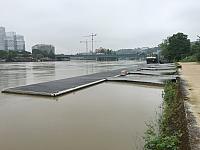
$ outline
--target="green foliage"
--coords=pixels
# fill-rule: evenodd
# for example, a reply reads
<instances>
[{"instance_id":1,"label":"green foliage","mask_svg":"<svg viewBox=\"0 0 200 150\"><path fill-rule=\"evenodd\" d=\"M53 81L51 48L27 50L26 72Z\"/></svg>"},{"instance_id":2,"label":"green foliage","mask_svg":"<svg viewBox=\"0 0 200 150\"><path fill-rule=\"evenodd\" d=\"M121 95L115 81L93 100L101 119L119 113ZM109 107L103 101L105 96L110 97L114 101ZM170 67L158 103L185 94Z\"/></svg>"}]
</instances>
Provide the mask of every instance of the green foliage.
<instances>
[{"instance_id":1,"label":"green foliage","mask_svg":"<svg viewBox=\"0 0 200 150\"><path fill-rule=\"evenodd\" d=\"M148 128L146 132L145 133L145 138L144 136L145 142L144 149L147 150L177 150L178 148L179 141L178 136L174 135L166 135L161 133L157 131L156 132L155 125L149 124L147 126Z\"/></svg>"},{"instance_id":2,"label":"green foliage","mask_svg":"<svg viewBox=\"0 0 200 150\"><path fill-rule=\"evenodd\" d=\"M3 50L0 50L0 58L5 59L7 58L8 54L8 52Z\"/></svg>"},{"instance_id":3,"label":"green foliage","mask_svg":"<svg viewBox=\"0 0 200 150\"><path fill-rule=\"evenodd\" d=\"M176 84L171 82L166 82L165 84L164 91L165 95L164 93L164 102L166 107L167 105L167 107L171 105L175 101L176 97L175 98L176 94Z\"/></svg>"},{"instance_id":4,"label":"green foliage","mask_svg":"<svg viewBox=\"0 0 200 150\"><path fill-rule=\"evenodd\" d=\"M170 62L177 61L178 61L189 55L190 51L190 41L187 36L188 35L186 35L182 33L178 33L176 34L172 34L174 35L170 37L165 40L164 41L164 42L159 45L162 51L163 52L161 52L165 59L169 60Z\"/></svg>"},{"instance_id":5,"label":"green foliage","mask_svg":"<svg viewBox=\"0 0 200 150\"><path fill-rule=\"evenodd\" d=\"M200 59L200 38L192 45L191 52L195 59L195 61L198 61L199 63Z\"/></svg>"},{"instance_id":6,"label":"green foliage","mask_svg":"<svg viewBox=\"0 0 200 150\"><path fill-rule=\"evenodd\" d=\"M196 55L190 55L192 56L187 56L183 59L179 61L183 62L195 62L197 59Z\"/></svg>"},{"instance_id":7,"label":"green foliage","mask_svg":"<svg viewBox=\"0 0 200 150\"><path fill-rule=\"evenodd\" d=\"M148 143L145 144L144 149L147 150L177 150L178 148L177 146L179 142L178 141L177 137L175 136L151 136L151 137L148 142Z\"/></svg>"},{"instance_id":8,"label":"green foliage","mask_svg":"<svg viewBox=\"0 0 200 150\"><path fill-rule=\"evenodd\" d=\"M13 61L11 60L17 56L17 52L15 51L8 51L7 61Z\"/></svg>"},{"instance_id":9,"label":"green foliage","mask_svg":"<svg viewBox=\"0 0 200 150\"><path fill-rule=\"evenodd\" d=\"M165 84L164 91L164 110L162 116L162 120L160 126L164 134L171 135L175 134L176 130L175 126L174 125L174 120L176 109L178 103L177 102L176 91L177 93L177 85L174 83L170 82L166 82Z\"/></svg>"},{"instance_id":10,"label":"green foliage","mask_svg":"<svg viewBox=\"0 0 200 150\"><path fill-rule=\"evenodd\" d=\"M199 62L200 62L200 53L199 51L196 55L196 61Z\"/></svg>"},{"instance_id":11,"label":"green foliage","mask_svg":"<svg viewBox=\"0 0 200 150\"><path fill-rule=\"evenodd\" d=\"M17 57L30 57L31 53L26 51L18 52L20 51L13 51L9 50L11 51L0 50L0 57L1 59L5 59L7 61L12 61Z\"/></svg>"},{"instance_id":12,"label":"green foliage","mask_svg":"<svg viewBox=\"0 0 200 150\"><path fill-rule=\"evenodd\" d=\"M196 43L195 41L193 45L192 43L191 50L191 54L199 53L200 51L200 39L197 39Z\"/></svg>"},{"instance_id":13,"label":"green foliage","mask_svg":"<svg viewBox=\"0 0 200 150\"><path fill-rule=\"evenodd\" d=\"M21 55L23 57L30 57L31 56L31 52L23 51L19 52L18 51L18 55Z\"/></svg>"},{"instance_id":14,"label":"green foliage","mask_svg":"<svg viewBox=\"0 0 200 150\"><path fill-rule=\"evenodd\" d=\"M115 55L117 53L113 51L113 50L100 47L98 50L97 48L95 52L98 53L102 53L106 55L111 55L111 54Z\"/></svg>"},{"instance_id":15,"label":"green foliage","mask_svg":"<svg viewBox=\"0 0 200 150\"><path fill-rule=\"evenodd\" d=\"M175 117L176 117L176 108L177 108L179 104L177 98L177 84L175 83L170 82L166 82L164 89L164 95L163 112L160 118L158 124L159 128L157 131L155 128L156 125L152 125L152 123L149 125L147 125L148 128L146 132L145 133L145 138L144 136L145 142L144 150L176 150L179 148L180 138L182 135L176 125Z\"/></svg>"}]
</instances>

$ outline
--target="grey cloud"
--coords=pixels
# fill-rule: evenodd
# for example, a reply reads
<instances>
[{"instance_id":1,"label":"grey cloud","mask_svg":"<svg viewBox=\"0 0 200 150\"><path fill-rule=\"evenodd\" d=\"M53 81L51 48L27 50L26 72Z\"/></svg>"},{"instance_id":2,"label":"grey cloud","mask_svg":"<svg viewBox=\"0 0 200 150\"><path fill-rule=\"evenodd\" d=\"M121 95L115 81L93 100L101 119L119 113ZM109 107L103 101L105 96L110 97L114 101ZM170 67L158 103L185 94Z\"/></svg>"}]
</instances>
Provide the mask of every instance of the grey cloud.
<instances>
[{"instance_id":1,"label":"grey cloud","mask_svg":"<svg viewBox=\"0 0 200 150\"><path fill-rule=\"evenodd\" d=\"M176 32L186 32L192 40L196 40L196 35L200 33L199 29L200 9L200 0L33 0L0 0L1 5L0 6L1 13L0 14L0 25L5 26L7 30L12 30L25 35L26 43L29 52L32 45L39 43L49 43L55 45L58 53L74 53L84 51L85 46L78 41L85 39L81 36L87 35L93 32L98 34L96 40L102 41L95 46L102 46L116 50L120 48L130 48L146 46L157 46L162 40L164 38Z\"/></svg>"}]
</instances>

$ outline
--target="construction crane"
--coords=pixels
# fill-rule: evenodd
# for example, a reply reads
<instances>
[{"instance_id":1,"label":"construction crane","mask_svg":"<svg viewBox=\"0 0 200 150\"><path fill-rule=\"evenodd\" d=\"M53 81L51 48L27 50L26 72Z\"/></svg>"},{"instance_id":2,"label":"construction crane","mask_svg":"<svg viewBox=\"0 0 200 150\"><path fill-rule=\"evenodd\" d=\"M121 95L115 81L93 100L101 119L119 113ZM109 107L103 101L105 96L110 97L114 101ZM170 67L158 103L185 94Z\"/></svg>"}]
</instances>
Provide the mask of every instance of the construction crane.
<instances>
[{"instance_id":1,"label":"construction crane","mask_svg":"<svg viewBox=\"0 0 200 150\"><path fill-rule=\"evenodd\" d=\"M92 42L92 41L84 40L79 42L81 43L85 43L86 45L86 53L88 53L88 43ZM95 43L100 42L102 41L93 41L94 44Z\"/></svg>"},{"instance_id":2,"label":"construction crane","mask_svg":"<svg viewBox=\"0 0 200 150\"><path fill-rule=\"evenodd\" d=\"M91 37L92 39L92 52L93 54L94 41L94 36L97 36L97 34L93 34L93 33L87 36L83 36L86 37Z\"/></svg>"},{"instance_id":3,"label":"construction crane","mask_svg":"<svg viewBox=\"0 0 200 150\"><path fill-rule=\"evenodd\" d=\"M88 53L88 40L84 40L86 41L80 41L80 43L85 43L86 45L86 53Z\"/></svg>"}]
</instances>

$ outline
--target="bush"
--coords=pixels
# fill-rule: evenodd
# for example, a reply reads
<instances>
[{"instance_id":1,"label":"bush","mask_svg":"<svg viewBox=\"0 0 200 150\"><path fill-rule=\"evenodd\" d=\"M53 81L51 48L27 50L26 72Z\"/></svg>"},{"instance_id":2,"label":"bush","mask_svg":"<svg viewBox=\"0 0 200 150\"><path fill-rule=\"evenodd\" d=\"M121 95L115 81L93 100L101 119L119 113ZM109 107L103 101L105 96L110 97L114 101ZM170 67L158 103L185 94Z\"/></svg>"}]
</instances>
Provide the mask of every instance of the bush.
<instances>
[{"instance_id":1,"label":"bush","mask_svg":"<svg viewBox=\"0 0 200 150\"><path fill-rule=\"evenodd\" d=\"M145 136L144 138L145 142L144 149L147 150L177 150L179 147L179 142L181 135L178 128L177 129L176 121L175 121L177 116L176 115L178 109L175 108L177 108L179 104L177 99L178 99L176 94L177 92L177 84L175 83L170 82L166 82L164 89L164 97L163 108L163 112L157 124L158 124L159 127L156 131L155 126L157 125L150 123L152 124L147 125L148 128L146 132L145 131Z\"/></svg>"},{"instance_id":2,"label":"bush","mask_svg":"<svg viewBox=\"0 0 200 150\"><path fill-rule=\"evenodd\" d=\"M195 62L197 59L195 55L191 55L193 56L188 56L181 60L181 62Z\"/></svg>"},{"instance_id":3,"label":"bush","mask_svg":"<svg viewBox=\"0 0 200 150\"><path fill-rule=\"evenodd\" d=\"M178 148L178 146L177 146L179 143L178 136L174 135L169 136L169 135L160 134L160 133L156 131L154 127L155 127L154 125L150 124L146 126L148 126L147 132L146 130L145 135L145 142L144 149L147 150L177 150Z\"/></svg>"},{"instance_id":4,"label":"bush","mask_svg":"<svg viewBox=\"0 0 200 150\"><path fill-rule=\"evenodd\" d=\"M196 61L199 62L200 62L200 52L196 54Z\"/></svg>"}]
</instances>

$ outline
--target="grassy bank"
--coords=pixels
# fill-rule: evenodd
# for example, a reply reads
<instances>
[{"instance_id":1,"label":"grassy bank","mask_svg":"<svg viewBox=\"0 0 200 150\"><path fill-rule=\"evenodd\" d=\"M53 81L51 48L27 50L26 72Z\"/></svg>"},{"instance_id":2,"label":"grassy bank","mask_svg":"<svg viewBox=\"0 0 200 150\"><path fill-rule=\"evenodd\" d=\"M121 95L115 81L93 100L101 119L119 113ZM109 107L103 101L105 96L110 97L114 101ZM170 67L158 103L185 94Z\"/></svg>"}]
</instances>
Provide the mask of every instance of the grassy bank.
<instances>
[{"instance_id":1,"label":"grassy bank","mask_svg":"<svg viewBox=\"0 0 200 150\"><path fill-rule=\"evenodd\" d=\"M190 149L188 145L189 145L188 140L187 124L185 115L184 102L183 102L181 90L179 80L178 83L166 82L164 89L163 97L162 114L161 113L158 120L155 124L153 123L147 124L148 128L145 134L145 144L144 149L149 150L178 150L176 149L186 150Z\"/></svg>"}]
</instances>

